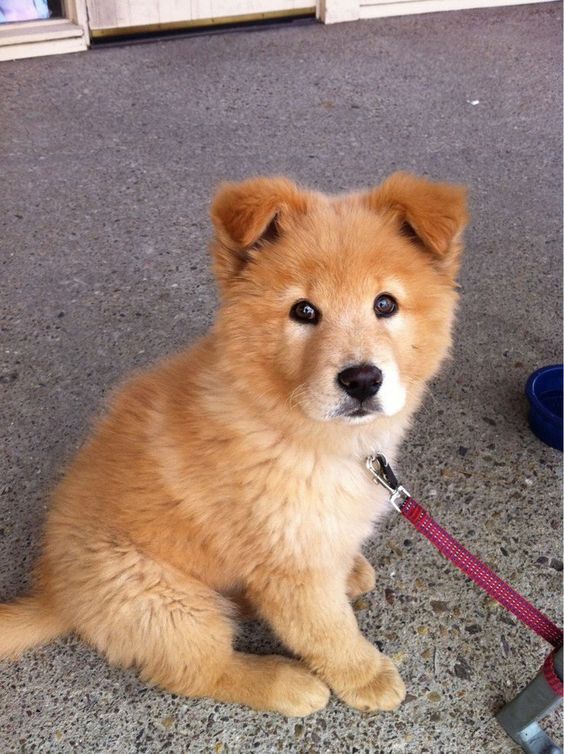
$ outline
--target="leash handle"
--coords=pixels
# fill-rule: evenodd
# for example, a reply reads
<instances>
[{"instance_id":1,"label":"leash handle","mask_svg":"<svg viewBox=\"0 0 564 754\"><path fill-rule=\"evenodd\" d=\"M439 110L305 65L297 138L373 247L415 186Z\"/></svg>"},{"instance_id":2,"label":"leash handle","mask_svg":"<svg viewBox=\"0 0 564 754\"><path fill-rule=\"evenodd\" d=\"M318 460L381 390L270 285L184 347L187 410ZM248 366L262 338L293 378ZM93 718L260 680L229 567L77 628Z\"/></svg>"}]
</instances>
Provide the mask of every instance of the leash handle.
<instances>
[{"instance_id":1,"label":"leash handle","mask_svg":"<svg viewBox=\"0 0 564 754\"><path fill-rule=\"evenodd\" d=\"M374 480L386 488L390 494L394 507L444 555L494 599L521 621L556 648L563 645L563 631L552 621L505 582L494 572L469 551L433 519L431 515L399 484L384 455L366 458L366 464Z\"/></svg>"}]
</instances>

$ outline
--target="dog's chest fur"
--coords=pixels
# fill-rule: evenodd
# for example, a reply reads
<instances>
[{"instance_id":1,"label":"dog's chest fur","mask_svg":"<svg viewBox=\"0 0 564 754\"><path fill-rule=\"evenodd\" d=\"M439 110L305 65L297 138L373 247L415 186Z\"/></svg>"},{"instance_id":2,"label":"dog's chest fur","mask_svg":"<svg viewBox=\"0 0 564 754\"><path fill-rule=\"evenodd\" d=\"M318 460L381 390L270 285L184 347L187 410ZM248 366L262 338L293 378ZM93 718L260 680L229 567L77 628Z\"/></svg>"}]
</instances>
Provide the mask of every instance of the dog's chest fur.
<instances>
[{"instance_id":1,"label":"dog's chest fur","mask_svg":"<svg viewBox=\"0 0 564 754\"><path fill-rule=\"evenodd\" d=\"M351 559L372 531L375 520L383 514L385 507L383 496L371 482L360 459L317 458L311 455L301 454L267 465L262 474L254 476L245 487L253 509L252 515L260 524L270 551L277 559L295 561L318 568L332 567L337 559Z\"/></svg>"}]
</instances>

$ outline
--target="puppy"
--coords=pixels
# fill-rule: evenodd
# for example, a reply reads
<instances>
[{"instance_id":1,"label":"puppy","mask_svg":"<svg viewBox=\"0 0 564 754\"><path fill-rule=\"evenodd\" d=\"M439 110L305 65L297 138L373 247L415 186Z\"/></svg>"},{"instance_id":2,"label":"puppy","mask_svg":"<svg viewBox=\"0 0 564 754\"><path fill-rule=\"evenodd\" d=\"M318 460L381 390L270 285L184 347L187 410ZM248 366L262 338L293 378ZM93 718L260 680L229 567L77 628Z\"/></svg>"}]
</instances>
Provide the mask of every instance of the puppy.
<instances>
[{"instance_id":1,"label":"puppy","mask_svg":"<svg viewBox=\"0 0 564 754\"><path fill-rule=\"evenodd\" d=\"M361 635L348 599L374 587L374 571L359 551L388 504L365 473L364 456L377 450L392 459L430 378L436 373L449 348L457 295L455 282L466 215L465 189L396 173L372 191L332 197L301 189L285 178L259 178L220 187L212 206L214 268L223 301L210 334L190 349L133 378L116 395L57 490L47 518L43 548L32 593L0 607L0 658L14 658L28 648L74 631L119 667L137 666L143 679L174 693L238 703L291 716L304 716L326 706L330 689L348 705L363 711L392 710L402 702L406 689L393 663ZM233 651L235 602L243 599L268 623L296 659Z\"/></svg>"}]
</instances>

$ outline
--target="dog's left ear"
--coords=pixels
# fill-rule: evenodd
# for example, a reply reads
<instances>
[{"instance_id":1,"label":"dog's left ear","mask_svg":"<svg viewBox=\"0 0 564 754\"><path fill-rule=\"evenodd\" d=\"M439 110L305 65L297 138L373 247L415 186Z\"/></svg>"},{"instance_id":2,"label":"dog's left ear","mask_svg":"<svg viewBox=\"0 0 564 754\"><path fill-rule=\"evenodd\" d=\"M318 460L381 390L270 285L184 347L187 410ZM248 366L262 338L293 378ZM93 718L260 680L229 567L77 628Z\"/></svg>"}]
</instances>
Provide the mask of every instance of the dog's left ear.
<instances>
[{"instance_id":1,"label":"dog's left ear","mask_svg":"<svg viewBox=\"0 0 564 754\"><path fill-rule=\"evenodd\" d=\"M211 217L215 227L216 237L213 245L214 265L216 276L221 287L238 274L251 258L251 253L265 243L273 243L283 232L285 223L293 213L305 213L307 205L307 195L303 192L290 180L280 177L262 177L247 180L240 183L225 183L220 186L213 201L211 209Z\"/></svg>"},{"instance_id":2,"label":"dog's left ear","mask_svg":"<svg viewBox=\"0 0 564 754\"><path fill-rule=\"evenodd\" d=\"M365 198L371 208L381 213L391 213L398 221L400 232L427 250L434 258L439 268L454 276L458 270L458 259L462 246L462 232L468 220L467 203L467 190L462 186L443 183L437 183L405 173L399 172L392 175Z\"/></svg>"}]
</instances>

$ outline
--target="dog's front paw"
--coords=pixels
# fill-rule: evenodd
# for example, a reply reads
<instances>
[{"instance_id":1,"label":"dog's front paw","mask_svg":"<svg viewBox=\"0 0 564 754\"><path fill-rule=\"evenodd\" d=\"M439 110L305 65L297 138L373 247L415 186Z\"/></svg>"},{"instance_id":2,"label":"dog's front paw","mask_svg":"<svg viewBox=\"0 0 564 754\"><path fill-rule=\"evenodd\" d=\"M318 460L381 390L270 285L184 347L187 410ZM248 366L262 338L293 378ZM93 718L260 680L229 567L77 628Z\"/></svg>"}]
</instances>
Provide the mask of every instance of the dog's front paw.
<instances>
[{"instance_id":1,"label":"dog's front paw","mask_svg":"<svg viewBox=\"0 0 564 754\"><path fill-rule=\"evenodd\" d=\"M357 597L374 589L376 579L374 569L363 555L359 554L355 557L353 567L348 576L347 583L347 594L350 599L354 599Z\"/></svg>"},{"instance_id":2,"label":"dog's front paw","mask_svg":"<svg viewBox=\"0 0 564 754\"><path fill-rule=\"evenodd\" d=\"M406 689L399 673L392 661L385 654L380 656L368 681L365 676L358 685L351 688L335 690L339 697L350 706L365 712L371 712L379 710L392 710L398 708L406 695Z\"/></svg>"},{"instance_id":3,"label":"dog's front paw","mask_svg":"<svg viewBox=\"0 0 564 754\"><path fill-rule=\"evenodd\" d=\"M327 705L330 695L330 690L324 682L306 669L301 663L281 658L269 707L288 717L301 717L306 716L322 709Z\"/></svg>"}]
</instances>

